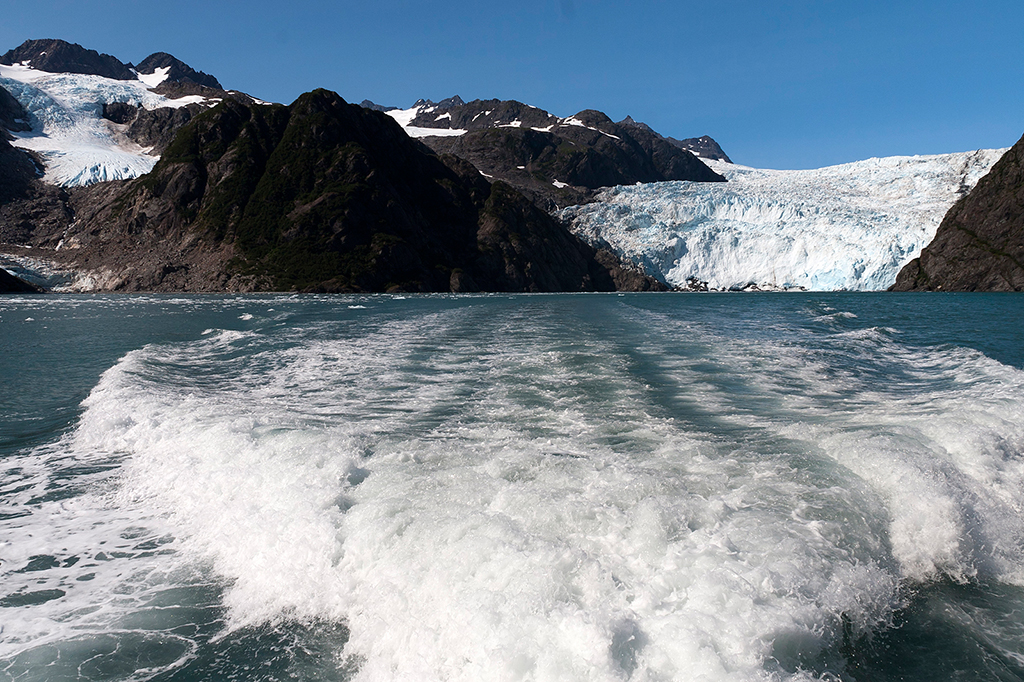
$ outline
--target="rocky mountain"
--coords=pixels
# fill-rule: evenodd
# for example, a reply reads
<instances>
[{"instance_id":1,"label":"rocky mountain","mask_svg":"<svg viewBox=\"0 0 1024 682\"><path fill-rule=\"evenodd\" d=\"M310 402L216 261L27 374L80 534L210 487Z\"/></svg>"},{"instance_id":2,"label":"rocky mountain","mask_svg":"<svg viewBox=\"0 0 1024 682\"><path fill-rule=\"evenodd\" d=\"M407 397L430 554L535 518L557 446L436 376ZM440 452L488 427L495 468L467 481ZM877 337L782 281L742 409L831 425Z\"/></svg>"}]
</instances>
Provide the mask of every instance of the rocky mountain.
<instances>
[{"instance_id":1,"label":"rocky mountain","mask_svg":"<svg viewBox=\"0 0 1024 682\"><path fill-rule=\"evenodd\" d=\"M420 139L438 153L450 153L469 161L487 177L506 181L548 210L586 202L598 188L618 185L678 180L722 182L725 178L711 170L697 158L696 152L686 150L630 118L616 123L599 111L586 110L562 119L538 108L510 100L477 100L467 103L455 96L440 102L421 100L408 110L380 108L397 120L409 134Z\"/></svg>"},{"instance_id":2,"label":"rocky mountain","mask_svg":"<svg viewBox=\"0 0 1024 682\"><path fill-rule=\"evenodd\" d=\"M1009 149L971 191L957 201L944 217L931 243L923 249L920 256L909 263L900 271L891 290L902 291L926 290L961 291L1024 291L1024 136Z\"/></svg>"},{"instance_id":3,"label":"rocky mountain","mask_svg":"<svg viewBox=\"0 0 1024 682\"><path fill-rule=\"evenodd\" d=\"M304 95L289 106L246 103L228 99L194 117L181 128L152 171L134 180L100 183L39 200L56 216L64 209L70 219L52 221L21 234L18 243L32 246L21 255L44 255L63 266L90 273L93 290L146 291L297 290L308 291L569 291L662 288L653 280L621 268L615 256L589 248L506 183L488 183L471 165L454 157L439 157L404 133L389 116L348 104L334 93L320 90ZM13 223L0 215L0 241L12 242Z\"/></svg>"},{"instance_id":4,"label":"rocky mountain","mask_svg":"<svg viewBox=\"0 0 1024 682\"><path fill-rule=\"evenodd\" d=\"M116 80L134 80L136 76L131 67L110 55L87 49L79 45L56 39L29 40L0 56L0 64L9 65L21 64L44 72L96 75Z\"/></svg>"},{"instance_id":5,"label":"rocky mountain","mask_svg":"<svg viewBox=\"0 0 1024 682\"><path fill-rule=\"evenodd\" d=\"M702 136L698 138L689 138L681 140L670 137L665 138L668 142L680 148L688 151L702 158L707 159L732 163L731 159L727 155L717 142L712 138L708 136Z\"/></svg>"},{"instance_id":6,"label":"rocky mountain","mask_svg":"<svg viewBox=\"0 0 1024 682\"><path fill-rule=\"evenodd\" d=\"M156 52L136 68L125 64L131 78L121 78L126 73L111 66L113 58L61 41L29 41L5 56L12 64L0 64L0 122L7 130L6 136L15 146L34 153L45 172L44 181L61 186L83 186L94 182L135 177L149 171L179 129L195 115L228 97L248 102L256 101L244 94L222 90L216 78L193 69L173 56ZM72 68L77 72L51 72L35 67L36 63L51 69Z\"/></svg>"},{"instance_id":7,"label":"rocky mountain","mask_svg":"<svg viewBox=\"0 0 1024 682\"><path fill-rule=\"evenodd\" d=\"M39 71L51 73L94 75L116 80L132 81L140 78L153 88L165 81L177 83L190 83L217 90L223 90L218 80L213 76L197 71L171 55L161 52L151 54L136 66L130 63L124 63L115 57L84 48L80 45L57 39L30 40L0 56L0 65L23 65Z\"/></svg>"},{"instance_id":8,"label":"rocky mountain","mask_svg":"<svg viewBox=\"0 0 1024 682\"><path fill-rule=\"evenodd\" d=\"M147 57L134 68L138 74L151 75L157 74L166 81L178 83L191 83L216 90L225 90L215 77L200 71L195 70L187 64L169 54L162 52L157 52Z\"/></svg>"}]
</instances>

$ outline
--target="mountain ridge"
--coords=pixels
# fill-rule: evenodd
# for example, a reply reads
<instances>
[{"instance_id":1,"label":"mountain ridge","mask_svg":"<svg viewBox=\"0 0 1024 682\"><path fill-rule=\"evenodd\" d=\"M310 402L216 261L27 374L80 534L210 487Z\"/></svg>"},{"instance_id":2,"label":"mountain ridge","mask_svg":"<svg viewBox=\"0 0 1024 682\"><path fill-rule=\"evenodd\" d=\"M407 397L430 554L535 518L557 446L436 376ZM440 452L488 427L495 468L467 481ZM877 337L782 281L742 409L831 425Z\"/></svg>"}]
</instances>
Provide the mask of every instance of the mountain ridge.
<instances>
[{"instance_id":1,"label":"mountain ridge","mask_svg":"<svg viewBox=\"0 0 1024 682\"><path fill-rule=\"evenodd\" d=\"M676 180L723 183L726 179L703 164L694 152L671 142L645 125L630 119L615 123L601 111L585 110L564 118L516 100L474 100L468 103L456 95L440 102L420 99L407 111L383 107L364 100L363 105L384 111L397 120L409 134L421 140L436 152L453 154L470 162L487 177L508 182L547 210L588 202L596 190L608 186Z\"/></svg>"},{"instance_id":2,"label":"mountain ridge","mask_svg":"<svg viewBox=\"0 0 1024 682\"><path fill-rule=\"evenodd\" d=\"M0 65L23 65L45 72L102 76L115 80L135 80L140 74L144 76L155 74L158 69L167 69L165 79L175 82L189 82L219 90L223 88L214 76L193 69L186 63L167 53L157 52L150 55L135 66L130 62L126 63L109 54L101 53L64 40L48 38L28 40L0 56Z\"/></svg>"},{"instance_id":3,"label":"mountain ridge","mask_svg":"<svg viewBox=\"0 0 1024 682\"><path fill-rule=\"evenodd\" d=\"M151 172L134 180L100 183L39 199L57 218L18 235L35 250L21 255L46 255L63 265L92 273L91 291L163 291L286 290L331 292L364 291L563 291L665 288L652 280L622 268L615 257L585 245L552 218L506 184L487 182L474 168L454 157L442 158L406 135L389 116L350 105L335 93L317 89L287 106L244 103L228 98L183 125ZM13 224L0 219L0 240L10 243Z\"/></svg>"}]
</instances>

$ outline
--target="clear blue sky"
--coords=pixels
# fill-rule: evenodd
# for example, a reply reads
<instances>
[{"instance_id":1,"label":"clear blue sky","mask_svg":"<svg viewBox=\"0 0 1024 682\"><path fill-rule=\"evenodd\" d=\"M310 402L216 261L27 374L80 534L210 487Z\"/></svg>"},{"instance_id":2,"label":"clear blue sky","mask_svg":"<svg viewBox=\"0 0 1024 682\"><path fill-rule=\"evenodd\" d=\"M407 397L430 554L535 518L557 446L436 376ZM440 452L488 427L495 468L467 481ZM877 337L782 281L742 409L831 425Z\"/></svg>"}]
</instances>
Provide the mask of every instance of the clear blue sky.
<instances>
[{"instance_id":1,"label":"clear blue sky","mask_svg":"<svg viewBox=\"0 0 1024 682\"><path fill-rule=\"evenodd\" d=\"M63 38L135 63L154 51L165 51L218 78L226 87L285 104L314 87L331 88L353 103L365 99L406 108L420 97L438 100L446 97L518 99L565 117L585 108L600 109L616 120L630 115L673 137L713 136L736 162L760 167L810 168L878 156L937 153L1009 146L1024 134L1024 0L933 1L769 0L626 2L579 0L314 2L310 0L224 1L36 0L6 4L0 30L0 53L30 38Z\"/></svg>"}]
</instances>

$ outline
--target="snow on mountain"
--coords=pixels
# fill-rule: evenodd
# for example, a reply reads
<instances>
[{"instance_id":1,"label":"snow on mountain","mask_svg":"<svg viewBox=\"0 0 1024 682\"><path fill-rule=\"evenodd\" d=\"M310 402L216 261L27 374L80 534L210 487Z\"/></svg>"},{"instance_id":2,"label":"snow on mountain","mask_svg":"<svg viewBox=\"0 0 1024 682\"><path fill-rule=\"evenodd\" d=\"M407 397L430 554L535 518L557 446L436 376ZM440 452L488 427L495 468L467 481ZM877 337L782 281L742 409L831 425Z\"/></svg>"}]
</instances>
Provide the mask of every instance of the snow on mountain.
<instances>
[{"instance_id":1,"label":"snow on mountain","mask_svg":"<svg viewBox=\"0 0 1024 682\"><path fill-rule=\"evenodd\" d=\"M92 75L43 72L24 65L0 66L0 84L19 100L29 114L32 131L14 134L12 145L36 152L42 160L46 169L44 181L63 186L82 186L102 181L133 178L150 171L159 158L128 139L118 126L102 118L103 104L122 102L146 109L181 107L194 103L211 104L215 101L194 95L172 100L150 91L148 82L141 80L118 80ZM157 74L145 77L152 81Z\"/></svg>"},{"instance_id":2,"label":"snow on mountain","mask_svg":"<svg viewBox=\"0 0 1024 682\"><path fill-rule=\"evenodd\" d=\"M391 109L384 112L395 119L409 136L415 138L430 136L457 136L465 134L468 130L462 129L440 128L432 128L412 126L411 122L418 116L426 111L433 110L423 105L415 105L407 110ZM451 118L449 114L448 121Z\"/></svg>"},{"instance_id":3,"label":"snow on mountain","mask_svg":"<svg viewBox=\"0 0 1024 682\"><path fill-rule=\"evenodd\" d=\"M892 285L899 270L931 241L944 214L960 196L970 190L1006 150L981 150L972 152L927 156L878 158L814 170L782 171L750 168L717 161L705 161L713 170L727 177L728 183L665 182L611 188L598 195L596 203L570 207L558 212L576 234L592 244L608 247L669 285L685 288L705 282L710 289L880 290Z\"/></svg>"}]
</instances>

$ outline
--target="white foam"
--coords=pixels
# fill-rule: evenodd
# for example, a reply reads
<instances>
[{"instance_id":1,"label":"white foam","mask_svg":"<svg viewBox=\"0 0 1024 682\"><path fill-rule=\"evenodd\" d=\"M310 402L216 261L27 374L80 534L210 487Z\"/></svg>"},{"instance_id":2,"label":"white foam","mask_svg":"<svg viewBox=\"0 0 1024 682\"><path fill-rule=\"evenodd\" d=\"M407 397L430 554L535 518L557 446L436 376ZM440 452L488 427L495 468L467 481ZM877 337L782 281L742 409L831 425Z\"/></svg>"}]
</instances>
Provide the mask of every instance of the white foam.
<instances>
[{"instance_id":1,"label":"white foam","mask_svg":"<svg viewBox=\"0 0 1024 682\"><path fill-rule=\"evenodd\" d=\"M1024 376L974 352L920 351L901 347L885 329L842 331L855 318L833 309L809 311L808 321L830 312L836 329L818 346L767 319L758 325L760 344L721 335L716 324L684 321L636 309L602 321L600 335L583 323L559 335L560 313L528 300L495 313L465 301L443 312L396 318L400 298L385 319L367 315L272 332L211 331L195 342L134 350L107 372L91 394L68 450L76 457L123 457L113 508L164 521L173 529L175 556L210 564L224 579L230 627L295 620L344 622L352 632L342 656L361 661L357 679L714 680L808 680L801 667L842 642L844 617L855 635L879 629L904 602L903 587L930 580L982 578L1021 584L1020 506ZM886 364L910 384L887 393L846 364L861 355ZM607 326L652 330L625 353ZM651 395L655 389L694 406L677 421ZM638 361L659 367L656 389L627 368ZM691 340L704 354L664 352L666 338Z\"/></svg>"}]
</instances>

